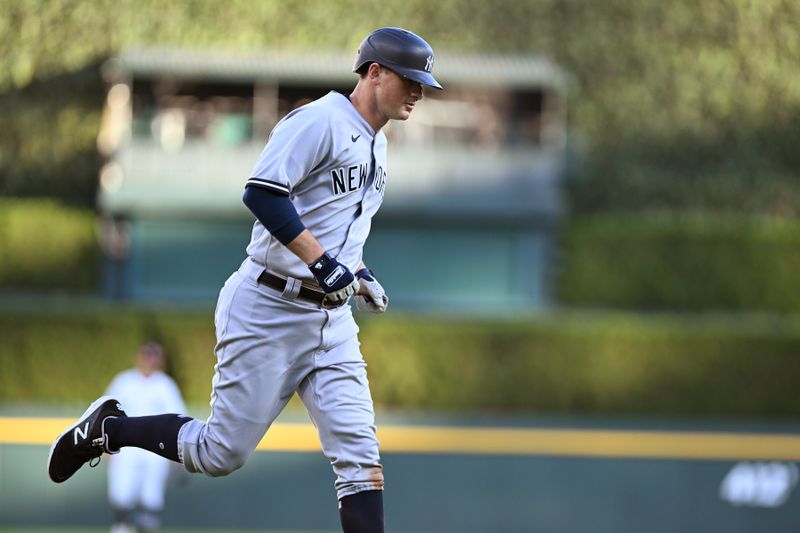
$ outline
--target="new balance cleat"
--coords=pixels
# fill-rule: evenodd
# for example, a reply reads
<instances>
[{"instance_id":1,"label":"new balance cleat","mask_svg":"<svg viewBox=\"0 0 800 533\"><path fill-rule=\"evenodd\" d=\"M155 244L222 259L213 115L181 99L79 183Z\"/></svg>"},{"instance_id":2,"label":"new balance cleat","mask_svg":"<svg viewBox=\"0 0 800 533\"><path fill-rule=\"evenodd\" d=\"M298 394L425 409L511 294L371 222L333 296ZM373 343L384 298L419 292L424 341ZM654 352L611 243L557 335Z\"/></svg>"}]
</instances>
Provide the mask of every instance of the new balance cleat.
<instances>
[{"instance_id":1,"label":"new balance cleat","mask_svg":"<svg viewBox=\"0 0 800 533\"><path fill-rule=\"evenodd\" d=\"M48 473L51 480L59 484L68 479L87 462L93 467L98 464L103 453L119 453L108 448L108 439L104 429L104 422L110 417L127 416L117 400L108 396L103 396L91 404L76 423L65 430L52 445L50 451L48 459ZM92 461L97 458L97 462Z\"/></svg>"}]
</instances>

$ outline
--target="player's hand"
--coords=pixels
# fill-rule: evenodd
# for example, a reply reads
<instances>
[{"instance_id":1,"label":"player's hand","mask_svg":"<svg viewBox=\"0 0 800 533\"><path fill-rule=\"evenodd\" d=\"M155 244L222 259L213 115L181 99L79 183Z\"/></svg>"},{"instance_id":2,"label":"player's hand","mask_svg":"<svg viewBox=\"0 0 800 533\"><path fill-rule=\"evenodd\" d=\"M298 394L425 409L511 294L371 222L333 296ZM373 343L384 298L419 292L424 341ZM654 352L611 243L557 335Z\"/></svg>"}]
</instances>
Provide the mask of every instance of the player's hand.
<instances>
[{"instance_id":1,"label":"player's hand","mask_svg":"<svg viewBox=\"0 0 800 533\"><path fill-rule=\"evenodd\" d=\"M350 270L328 254L326 253L309 265L309 269L323 290L326 294L323 304L328 303L338 304L345 301L358 291L359 287L359 282Z\"/></svg>"},{"instance_id":2,"label":"player's hand","mask_svg":"<svg viewBox=\"0 0 800 533\"><path fill-rule=\"evenodd\" d=\"M386 311L389 300L382 286L375 279L371 271L367 268L363 268L354 274L358 280L360 285L355 298L356 306L360 311L376 313L382 313Z\"/></svg>"}]
</instances>

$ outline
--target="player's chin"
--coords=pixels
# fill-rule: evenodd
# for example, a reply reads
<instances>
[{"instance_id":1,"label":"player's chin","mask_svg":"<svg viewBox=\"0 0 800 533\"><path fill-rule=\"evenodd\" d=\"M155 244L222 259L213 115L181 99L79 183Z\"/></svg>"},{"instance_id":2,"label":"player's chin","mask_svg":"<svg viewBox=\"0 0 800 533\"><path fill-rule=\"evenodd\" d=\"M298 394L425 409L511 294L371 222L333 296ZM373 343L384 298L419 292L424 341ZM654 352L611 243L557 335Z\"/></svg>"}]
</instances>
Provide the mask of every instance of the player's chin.
<instances>
[{"instance_id":1,"label":"player's chin","mask_svg":"<svg viewBox=\"0 0 800 533\"><path fill-rule=\"evenodd\" d=\"M413 106L406 106L408 105L404 106L398 111L396 119L401 120L406 120L410 117L411 113L413 110Z\"/></svg>"}]
</instances>

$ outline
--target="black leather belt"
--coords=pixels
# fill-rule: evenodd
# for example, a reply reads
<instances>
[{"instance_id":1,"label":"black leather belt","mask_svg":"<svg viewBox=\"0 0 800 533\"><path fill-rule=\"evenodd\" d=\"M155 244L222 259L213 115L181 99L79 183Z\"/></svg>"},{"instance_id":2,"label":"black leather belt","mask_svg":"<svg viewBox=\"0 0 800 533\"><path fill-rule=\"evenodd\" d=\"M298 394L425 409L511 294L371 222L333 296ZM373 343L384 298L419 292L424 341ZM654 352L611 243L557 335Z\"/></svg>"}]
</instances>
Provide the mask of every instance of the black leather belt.
<instances>
[{"instance_id":1,"label":"black leather belt","mask_svg":"<svg viewBox=\"0 0 800 533\"><path fill-rule=\"evenodd\" d=\"M327 308L337 308L347 303L347 300L340 302L327 302L323 303L325 296L324 292L315 290L303 285L302 284L296 297L309 301ZM283 293L286 287L287 281L286 279L265 271L258 278L259 283Z\"/></svg>"}]
</instances>

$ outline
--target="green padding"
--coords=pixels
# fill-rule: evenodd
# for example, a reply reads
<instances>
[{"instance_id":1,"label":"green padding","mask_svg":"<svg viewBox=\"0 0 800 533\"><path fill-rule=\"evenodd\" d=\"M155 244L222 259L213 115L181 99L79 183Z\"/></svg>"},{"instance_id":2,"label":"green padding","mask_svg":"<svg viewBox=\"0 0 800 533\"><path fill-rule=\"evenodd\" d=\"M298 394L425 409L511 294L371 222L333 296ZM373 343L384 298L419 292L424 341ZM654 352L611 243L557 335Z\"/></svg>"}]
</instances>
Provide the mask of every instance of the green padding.
<instances>
[{"instance_id":1,"label":"green padding","mask_svg":"<svg viewBox=\"0 0 800 533\"><path fill-rule=\"evenodd\" d=\"M131 292L134 297L193 294L204 296L217 293L229 275L238 268L245 255L245 249L249 241L252 221L198 220L193 221L179 220L150 220L144 219L133 222L133 247L131 257Z\"/></svg>"}]
</instances>

